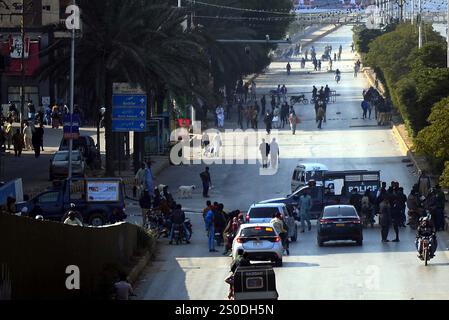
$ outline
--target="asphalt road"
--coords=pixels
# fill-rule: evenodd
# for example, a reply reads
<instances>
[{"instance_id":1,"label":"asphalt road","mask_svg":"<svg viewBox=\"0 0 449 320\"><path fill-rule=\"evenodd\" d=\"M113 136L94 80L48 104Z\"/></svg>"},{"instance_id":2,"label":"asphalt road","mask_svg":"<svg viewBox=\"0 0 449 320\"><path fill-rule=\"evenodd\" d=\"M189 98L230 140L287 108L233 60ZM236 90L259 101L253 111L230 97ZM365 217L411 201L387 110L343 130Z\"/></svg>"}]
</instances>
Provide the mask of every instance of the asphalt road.
<instances>
[{"instance_id":1,"label":"asphalt road","mask_svg":"<svg viewBox=\"0 0 449 320\"><path fill-rule=\"evenodd\" d=\"M268 137L262 129L257 135L257 144L253 145L248 158L255 159L258 155L257 146L261 138L277 137L280 147L280 167L276 175L259 175L259 164L210 164L213 187L210 200L224 203L227 210L241 209L246 211L253 202L286 195L290 190L290 181L293 170L298 160L324 163L332 170L357 169L381 170L382 181L399 181L407 194L417 177L413 170L404 163L405 156L389 127L377 127L375 120L362 120L360 104L363 90L368 84L361 74L355 79L352 71L354 55L350 53L352 31L349 26L340 29L317 42L315 46L321 56L325 44L331 44L335 50L343 44L343 60L333 64L342 71L342 81L336 85L332 74L324 71L327 64L323 63L322 72L312 72L310 62L305 70L300 70L297 62L292 62L293 74L286 77L285 63L273 63L267 73L256 79L259 92L268 91L279 84L286 84L289 92L311 91L312 85L323 86L327 84L338 93L337 103L329 105L327 111L327 122L320 131L316 128L313 105L295 105L302 122L295 136L286 128ZM399 243L381 243L380 228L364 230L364 245L360 247L350 244L330 244L320 249L316 243L316 228L315 222L311 232L300 234L298 242L291 245L291 255L284 258L284 267L275 269L280 299L447 299L449 287L447 272L449 265L449 257L446 251L448 238L445 233L439 233L439 252L426 268L417 257L414 248L414 232L407 228L401 230ZM227 286L224 282L231 260L220 253L209 254L201 214L190 213L195 230L191 245L169 246L166 238L160 241L158 256L137 285L138 299L224 299L227 294ZM158 182L169 185L173 192L181 185L200 185L199 173L205 168L203 164L172 167L161 174ZM243 144L245 133L231 133L224 142L225 159L243 159ZM201 195L201 190L197 189L191 199L179 199L181 203L192 211L198 211L203 208L205 202ZM257 133L250 133L247 137L252 137ZM391 229L390 240L394 236Z\"/></svg>"}]
</instances>

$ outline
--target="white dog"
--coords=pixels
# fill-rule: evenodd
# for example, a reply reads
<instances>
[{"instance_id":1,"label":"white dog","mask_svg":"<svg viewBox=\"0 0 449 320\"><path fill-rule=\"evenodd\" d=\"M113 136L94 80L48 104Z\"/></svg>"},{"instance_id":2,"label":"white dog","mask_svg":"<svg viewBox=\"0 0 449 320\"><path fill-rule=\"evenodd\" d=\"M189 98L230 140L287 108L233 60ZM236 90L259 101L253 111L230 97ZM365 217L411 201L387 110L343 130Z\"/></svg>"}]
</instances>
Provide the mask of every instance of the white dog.
<instances>
[{"instance_id":1,"label":"white dog","mask_svg":"<svg viewBox=\"0 0 449 320\"><path fill-rule=\"evenodd\" d=\"M178 189L178 191L181 197L184 198L192 198L192 193L196 188L195 184L190 186L180 186Z\"/></svg>"}]
</instances>

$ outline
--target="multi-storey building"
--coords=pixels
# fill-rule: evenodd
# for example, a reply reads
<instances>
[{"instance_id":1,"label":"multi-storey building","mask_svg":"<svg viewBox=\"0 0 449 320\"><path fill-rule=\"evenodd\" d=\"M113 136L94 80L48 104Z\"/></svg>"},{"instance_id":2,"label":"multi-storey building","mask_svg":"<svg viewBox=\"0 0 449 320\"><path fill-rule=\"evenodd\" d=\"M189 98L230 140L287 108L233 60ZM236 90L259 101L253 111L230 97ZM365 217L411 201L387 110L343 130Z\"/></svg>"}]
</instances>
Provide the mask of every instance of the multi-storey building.
<instances>
[{"instance_id":1,"label":"multi-storey building","mask_svg":"<svg viewBox=\"0 0 449 320\"><path fill-rule=\"evenodd\" d=\"M71 0L0 0L0 104L4 105L13 100L17 106L21 106L21 88L24 88L25 101L31 100L37 106L45 106L65 99L58 91L61 79L53 79L41 81L36 77L38 69L53 60L57 53L52 47L58 37L64 37L63 26L62 22L65 18L65 9ZM25 37L24 46L22 43L22 30L24 30ZM24 53L22 57L22 49L24 49Z\"/></svg>"}]
</instances>

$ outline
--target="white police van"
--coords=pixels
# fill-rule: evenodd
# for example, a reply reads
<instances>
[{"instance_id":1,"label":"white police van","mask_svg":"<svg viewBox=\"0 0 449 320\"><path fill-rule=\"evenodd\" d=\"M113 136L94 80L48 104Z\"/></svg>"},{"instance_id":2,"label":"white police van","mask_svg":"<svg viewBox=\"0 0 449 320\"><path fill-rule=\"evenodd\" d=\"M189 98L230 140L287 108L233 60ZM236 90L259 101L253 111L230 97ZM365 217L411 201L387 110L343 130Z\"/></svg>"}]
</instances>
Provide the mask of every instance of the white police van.
<instances>
[{"instance_id":1,"label":"white police van","mask_svg":"<svg viewBox=\"0 0 449 320\"><path fill-rule=\"evenodd\" d=\"M317 182L317 187L321 183L324 172L328 171L328 167L326 165L319 163L299 163L294 170L291 183L291 189L293 194L296 190L301 187L307 185L310 180L313 180Z\"/></svg>"}]
</instances>

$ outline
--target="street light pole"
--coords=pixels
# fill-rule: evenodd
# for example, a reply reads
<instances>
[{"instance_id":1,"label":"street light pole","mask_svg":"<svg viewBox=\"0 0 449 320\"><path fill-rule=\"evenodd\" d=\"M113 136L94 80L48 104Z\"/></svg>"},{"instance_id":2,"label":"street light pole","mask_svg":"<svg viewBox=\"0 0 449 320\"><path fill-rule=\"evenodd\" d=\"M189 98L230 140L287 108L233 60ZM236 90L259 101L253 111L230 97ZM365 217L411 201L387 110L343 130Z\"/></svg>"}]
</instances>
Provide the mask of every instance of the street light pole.
<instances>
[{"instance_id":1,"label":"street light pole","mask_svg":"<svg viewBox=\"0 0 449 320\"><path fill-rule=\"evenodd\" d=\"M24 93L25 86L24 81L25 83L25 5L23 2L22 6L21 27L21 39L22 43L21 56L21 89L20 87L21 102L20 121L21 129L23 130L24 125L25 113L25 91Z\"/></svg>"},{"instance_id":2,"label":"street light pole","mask_svg":"<svg viewBox=\"0 0 449 320\"><path fill-rule=\"evenodd\" d=\"M419 48L422 48L422 21L421 12L422 14L421 7L421 0L418 0L418 35L419 37L418 42Z\"/></svg>"},{"instance_id":3,"label":"street light pole","mask_svg":"<svg viewBox=\"0 0 449 320\"><path fill-rule=\"evenodd\" d=\"M73 125L73 120L74 98L74 77L75 55L75 28L72 28L71 41L71 48L70 71L70 109L69 113L70 119L70 137L68 145L69 145L68 164L68 179L72 179L72 155L73 141L72 137ZM76 1L73 0L73 5L76 5Z\"/></svg>"}]
</instances>

